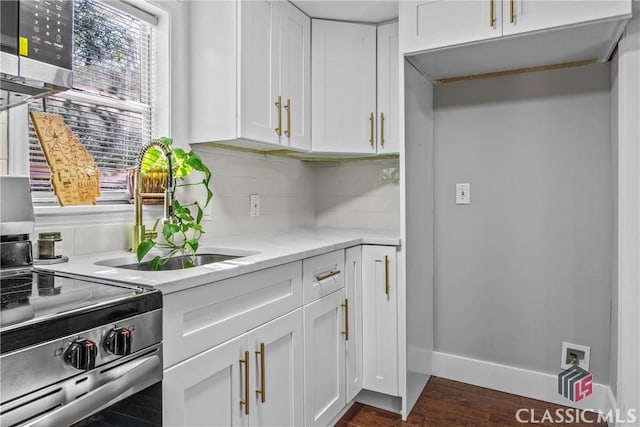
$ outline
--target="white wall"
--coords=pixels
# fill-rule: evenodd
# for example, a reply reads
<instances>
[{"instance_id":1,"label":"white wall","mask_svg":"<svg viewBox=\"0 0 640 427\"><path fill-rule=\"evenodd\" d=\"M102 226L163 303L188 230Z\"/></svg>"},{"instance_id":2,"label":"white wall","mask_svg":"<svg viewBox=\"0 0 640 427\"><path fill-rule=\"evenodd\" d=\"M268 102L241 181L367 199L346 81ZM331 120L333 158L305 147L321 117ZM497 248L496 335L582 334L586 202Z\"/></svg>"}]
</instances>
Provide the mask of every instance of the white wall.
<instances>
[{"instance_id":1,"label":"white wall","mask_svg":"<svg viewBox=\"0 0 640 427\"><path fill-rule=\"evenodd\" d=\"M595 382L609 384L610 311L613 233L613 196L610 137L610 84L609 63L435 86L435 116L435 345L436 351L552 374L559 373L562 340L591 347L591 368ZM471 182L471 205L455 205L455 183Z\"/></svg>"},{"instance_id":2,"label":"white wall","mask_svg":"<svg viewBox=\"0 0 640 427\"><path fill-rule=\"evenodd\" d=\"M618 307L617 392L616 397L621 411L635 410L637 415L640 411L640 343L640 271L640 130L640 68L640 1L634 1L634 19L630 21L618 46L619 71L618 82L620 94L618 108L618 241Z\"/></svg>"},{"instance_id":3,"label":"white wall","mask_svg":"<svg viewBox=\"0 0 640 427\"><path fill-rule=\"evenodd\" d=\"M618 105L620 99L619 95L618 72L618 53L616 52L611 60L611 150L612 172L613 202L613 229L618 231L618 142L618 128L617 124L619 120ZM609 366L609 384L614 397L617 395L617 369L618 347L618 269L614 267L618 265L618 237L616 232L613 237L612 256L612 261L614 268L612 268L611 305L610 349Z\"/></svg>"},{"instance_id":4,"label":"white wall","mask_svg":"<svg viewBox=\"0 0 640 427\"><path fill-rule=\"evenodd\" d=\"M384 159L382 160L360 160L328 163L322 162L317 163L315 167L315 181L317 226L350 227L385 229L399 229L400 216L399 173L399 159Z\"/></svg>"}]
</instances>

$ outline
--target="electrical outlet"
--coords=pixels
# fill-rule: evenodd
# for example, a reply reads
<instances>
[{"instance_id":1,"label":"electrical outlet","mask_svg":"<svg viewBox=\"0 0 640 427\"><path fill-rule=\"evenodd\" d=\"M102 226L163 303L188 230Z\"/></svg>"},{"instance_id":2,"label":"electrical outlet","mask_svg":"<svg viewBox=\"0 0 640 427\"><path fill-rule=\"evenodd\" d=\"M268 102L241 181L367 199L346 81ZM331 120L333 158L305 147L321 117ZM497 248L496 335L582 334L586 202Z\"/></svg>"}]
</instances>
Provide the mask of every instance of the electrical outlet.
<instances>
[{"instance_id":1,"label":"electrical outlet","mask_svg":"<svg viewBox=\"0 0 640 427\"><path fill-rule=\"evenodd\" d=\"M470 204L470 183L456 183L456 204Z\"/></svg>"},{"instance_id":2,"label":"electrical outlet","mask_svg":"<svg viewBox=\"0 0 640 427\"><path fill-rule=\"evenodd\" d=\"M203 219L206 220L211 220L212 218L212 204L213 200L211 200L209 204L205 207L203 209ZM206 199L202 200L201 199L200 206L204 206Z\"/></svg>"},{"instance_id":3,"label":"electrical outlet","mask_svg":"<svg viewBox=\"0 0 640 427\"><path fill-rule=\"evenodd\" d=\"M250 216L254 217L255 216L260 216L260 196L256 194L252 194L251 196L250 194Z\"/></svg>"},{"instance_id":4,"label":"electrical outlet","mask_svg":"<svg viewBox=\"0 0 640 427\"><path fill-rule=\"evenodd\" d=\"M590 361L590 347L566 342L562 342L561 365L561 369L567 369L572 366L577 365L586 370L589 371Z\"/></svg>"}]
</instances>

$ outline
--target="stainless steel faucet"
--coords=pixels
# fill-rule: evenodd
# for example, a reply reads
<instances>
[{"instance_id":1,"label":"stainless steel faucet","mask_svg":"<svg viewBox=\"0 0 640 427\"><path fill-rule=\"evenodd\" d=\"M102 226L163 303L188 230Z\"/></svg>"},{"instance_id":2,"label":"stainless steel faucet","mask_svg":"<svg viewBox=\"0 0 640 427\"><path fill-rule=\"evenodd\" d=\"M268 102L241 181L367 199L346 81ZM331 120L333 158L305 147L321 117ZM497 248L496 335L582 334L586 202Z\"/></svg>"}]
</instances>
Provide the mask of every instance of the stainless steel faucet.
<instances>
[{"instance_id":1,"label":"stainless steel faucet","mask_svg":"<svg viewBox=\"0 0 640 427\"><path fill-rule=\"evenodd\" d=\"M145 239L157 237L156 227L161 219L163 224L171 223L173 219L173 207L175 186L172 167L171 151L168 146L160 141L155 139L142 148L135 173L134 180L134 192L135 222L132 235L132 251L135 252L139 244ZM144 158L147 152L152 147L156 147L162 152L167 160L168 168L168 178L166 187L164 193L144 193L142 190L142 168ZM158 218L152 230L147 231L143 222L142 207L145 198L158 198L163 196L163 218Z\"/></svg>"}]
</instances>

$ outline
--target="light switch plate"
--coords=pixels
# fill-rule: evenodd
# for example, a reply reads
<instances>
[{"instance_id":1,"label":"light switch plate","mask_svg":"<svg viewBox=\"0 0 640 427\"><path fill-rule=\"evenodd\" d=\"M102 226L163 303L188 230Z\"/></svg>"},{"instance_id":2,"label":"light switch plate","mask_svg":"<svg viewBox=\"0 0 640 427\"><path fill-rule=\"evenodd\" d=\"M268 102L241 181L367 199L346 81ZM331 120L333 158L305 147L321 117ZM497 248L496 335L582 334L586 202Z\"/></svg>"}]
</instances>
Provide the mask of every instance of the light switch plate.
<instances>
[{"instance_id":1,"label":"light switch plate","mask_svg":"<svg viewBox=\"0 0 640 427\"><path fill-rule=\"evenodd\" d=\"M456 183L456 204L470 204L470 183Z\"/></svg>"}]
</instances>

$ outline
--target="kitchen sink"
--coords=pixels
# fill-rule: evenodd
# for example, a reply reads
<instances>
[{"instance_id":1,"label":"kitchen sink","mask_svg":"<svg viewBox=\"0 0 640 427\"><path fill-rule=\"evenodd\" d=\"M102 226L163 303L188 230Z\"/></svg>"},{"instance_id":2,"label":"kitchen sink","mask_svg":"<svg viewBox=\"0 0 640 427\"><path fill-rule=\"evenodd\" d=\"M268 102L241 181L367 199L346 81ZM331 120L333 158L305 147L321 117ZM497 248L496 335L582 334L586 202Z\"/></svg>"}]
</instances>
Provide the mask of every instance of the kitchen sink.
<instances>
[{"instance_id":1,"label":"kitchen sink","mask_svg":"<svg viewBox=\"0 0 640 427\"><path fill-rule=\"evenodd\" d=\"M160 271L176 270L224 262L260 253L255 251L232 250L210 249L202 253L196 254L193 266L188 264L192 259L189 255L173 257L168 261L164 265ZM125 256L98 261L94 264L110 267L142 271L153 271L151 267L151 259L160 254L158 251L152 251L144 258L143 262L138 262L135 254L128 254Z\"/></svg>"},{"instance_id":2,"label":"kitchen sink","mask_svg":"<svg viewBox=\"0 0 640 427\"><path fill-rule=\"evenodd\" d=\"M213 254L197 254L193 260L190 256L178 256L170 258L163 266L160 270L176 270L220 262L221 262L242 257L235 255ZM127 269L145 271L152 271L151 260L139 263L134 263L115 266L116 267ZM193 261L193 266L188 264Z\"/></svg>"}]
</instances>

